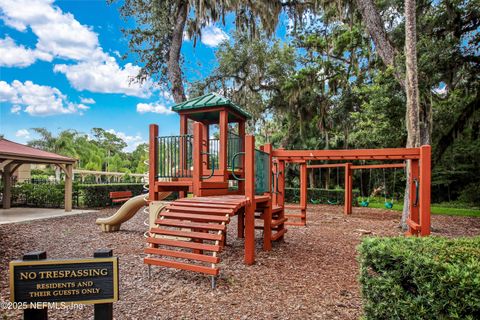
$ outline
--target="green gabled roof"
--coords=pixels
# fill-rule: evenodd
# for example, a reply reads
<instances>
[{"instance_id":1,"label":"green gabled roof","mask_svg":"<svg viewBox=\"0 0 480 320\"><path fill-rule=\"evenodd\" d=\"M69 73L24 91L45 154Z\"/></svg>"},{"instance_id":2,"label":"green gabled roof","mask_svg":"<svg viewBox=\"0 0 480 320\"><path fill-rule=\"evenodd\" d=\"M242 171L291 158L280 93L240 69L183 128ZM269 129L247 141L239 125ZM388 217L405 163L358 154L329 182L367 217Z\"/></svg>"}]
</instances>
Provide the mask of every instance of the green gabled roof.
<instances>
[{"instance_id":1,"label":"green gabled roof","mask_svg":"<svg viewBox=\"0 0 480 320\"><path fill-rule=\"evenodd\" d=\"M222 96L215 93L210 93L205 95L191 99L175 105L171 109L176 112L191 110L196 110L218 106L227 106L241 115L248 119L252 117L250 114L234 103L230 100Z\"/></svg>"}]
</instances>

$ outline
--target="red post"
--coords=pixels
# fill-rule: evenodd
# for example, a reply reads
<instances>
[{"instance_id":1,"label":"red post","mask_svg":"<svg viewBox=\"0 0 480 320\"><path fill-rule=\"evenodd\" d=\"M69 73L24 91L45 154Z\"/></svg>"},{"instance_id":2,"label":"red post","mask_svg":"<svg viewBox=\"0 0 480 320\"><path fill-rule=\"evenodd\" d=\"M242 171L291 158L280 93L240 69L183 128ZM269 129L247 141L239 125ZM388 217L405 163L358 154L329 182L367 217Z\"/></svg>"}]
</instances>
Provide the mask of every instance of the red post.
<instances>
[{"instance_id":1,"label":"red post","mask_svg":"<svg viewBox=\"0 0 480 320\"><path fill-rule=\"evenodd\" d=\"M272 198L269 199L266 209L264 211L264 231L263 235L264 235L263 249L266 251L270 251L272 247L271 242L271 237L272 233L271 229L272 213ZM269 185L268 193L271 197L272 193L271 186L272 178L271 171L272 173L272 157L271 153L272 149L272 144L265 144L262 150L269 154L269 158L267 171L268 177L268 187Z\"/></svg>"},{"instance_id":2,"label":"red post","mask_svg":"<svg viewBox=\"0 0 480 320\"><path fill-rule=\"evenodd\" d=\"M348 178L349 185L349 189L347 191L349 196L348 213L348 214L352 214L352 210L353 194L353 172L351 169L351 163L348 164L348 169L346 173Z\"/></svg>"},{"instance_id":3,"label":"red post","mask_svg":"<svg viewBox=\"0 0 480 320\"><path fill-rule=\"evenodd\" d=\"M302 225L306 225L306 218L307 198L307 191L308 193L307 184L307 168L306 163L301 163L300 166L300 197L301 217L301 221Z\"/></svg>"},{"instance_id":4,"label":"red post","mask_svg":"<svg viewBox=\"0 0 480 320\"><path fill-rule=\"evenodd\" d=\"M219 173L225 175L225 181L228 179L227 174L227 157L228 123L228 113L225 109L220 111L219 127L220 138L219 155Z\"/></svg>"},{"instance_id":5,"label":"red post","mask_svg":"<svg viewBox=\"0 0 480 320\"><path fill-rule=\"evenodd\" d=\"M200 196L200 192L201 178L203 174L202 153L201 155L203 137L202 124L198 122L194 122L193 153L193 192L194 196Z\"/></svg>"},{"instance_id":6,"label":"red post","mask_svg":"<svg viewBox=\"0 0 480 320\"><path fill-rule=\"evenodd\" d=\"M420 224L419 209L418 203L416 203L417 192L416 187L415 181L419 182L419 160L411 160L410 163L409 182L410 180L409 201L409 216L410 220L417 224ZM419 233L409 226L408 234L413 235Z\"/></svg>"},{"instance_id":7,"label":"red post","mask_svg":"<svg viewBox=\"0 0 480 320\"><path fill-rule=\"evenodd\" d=\"M345 172L344 177L344 214L348 215L349 214L351 213L351 203L350 198L351 194L349 191L351 188L349 176L350 176L349 171L350 173L350 163L345 163L344 168Z\"/></svg>"},{"instance_id":8,"label":"red post","mask_svg":"<svg viewBox=\"0 0 480 320\"><path fill-rule=\"evenodd\" d=\"M256 207L255 200L255 154L254 150L255 146L255 137L250 135L245 137L245 168L244 166L245 174L245 195L249 201L245 209L245 227L244 260L247 265L252 265L255 261L255 211Z\"/></svg>"},{"instance_id":9,"label":"red post","mask_svg":"<svg viewBox=\"0 0 480 320\"><path fill-rule=\"evenodd\" d=\"M158 173L158 133L159 129L157 124L151 124L149 127L149 200L151 201L158 200L158 195L155 191L155 183L157 179Z\"/></svg>"},{"instance_id":10,"label":"red post","mask_svg":"<svg viewBox=\"0 0 480 320\"><path fill-rule=\"evenodd\" d=\"M420 176L420 201L419 205L420 215L420 223L421 227L420 236L426 236L430 235L431 196L431 148L428 144L420 147L420 168L419 172Z\"/></svg>"}]
</instances>

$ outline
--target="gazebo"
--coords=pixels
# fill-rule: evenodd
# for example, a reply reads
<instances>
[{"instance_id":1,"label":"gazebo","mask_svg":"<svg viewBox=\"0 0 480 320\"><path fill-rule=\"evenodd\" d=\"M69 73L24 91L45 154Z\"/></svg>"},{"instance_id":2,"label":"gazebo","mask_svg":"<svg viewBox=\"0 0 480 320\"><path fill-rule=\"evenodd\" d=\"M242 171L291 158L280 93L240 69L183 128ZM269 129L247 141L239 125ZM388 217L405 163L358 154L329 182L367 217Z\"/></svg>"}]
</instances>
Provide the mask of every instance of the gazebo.
<instances>
[{"instance_id":1,"label":"gazebo","mask_svg":"<svg viewBox=\"0 0 480 320\"><path fill-rule=\"evenodd\" d=\"M58 166L65 174L65 211L68 212L72 210L72 192L73 166L76 161L75 159L38 149L10 141L6 139L0 139L0 171L2 171L3 189L3 197L2 199L3 209L9 209L11 206L11 199L12 175L18 168L21 164L52 164Z\"/></svg>"}]
</instances>

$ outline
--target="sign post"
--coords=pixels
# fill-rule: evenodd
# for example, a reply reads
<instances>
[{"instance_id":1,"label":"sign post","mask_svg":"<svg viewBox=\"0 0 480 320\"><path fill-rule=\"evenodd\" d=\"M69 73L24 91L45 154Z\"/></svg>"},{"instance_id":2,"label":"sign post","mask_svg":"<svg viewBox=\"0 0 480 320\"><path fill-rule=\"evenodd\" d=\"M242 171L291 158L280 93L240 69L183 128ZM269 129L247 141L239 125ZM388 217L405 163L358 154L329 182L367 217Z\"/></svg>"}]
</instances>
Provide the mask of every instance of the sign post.
<instances>
[{"instance_id":1,"label":"sign post","mask_svg":"<svg viewBox=\"0 0 480 320\"><path fill-rule=\"evenodd\" d=\"M48 308L45 307L40 309L34 308L28 308L24 310L24 319L27 320L47 320L48 318ZM23 256L23 261L33 261L44 260L48 257L47 256L45 251L35 251L37 252L32 252L28 253Z\"/></svg>"},{"instance_id":2,"label":"sign post","mask_svg":"<svg viewBox=\"0 0 480 320\"><path fill-rule=\"evenodd\" d=\"M111 303L98 303L94 305L94 320L113 319L113 303L109 302ZM94 252L94 258L112 257L113 255L113 250L109 249L101 249Z\"/></svg>"}]
</instances>

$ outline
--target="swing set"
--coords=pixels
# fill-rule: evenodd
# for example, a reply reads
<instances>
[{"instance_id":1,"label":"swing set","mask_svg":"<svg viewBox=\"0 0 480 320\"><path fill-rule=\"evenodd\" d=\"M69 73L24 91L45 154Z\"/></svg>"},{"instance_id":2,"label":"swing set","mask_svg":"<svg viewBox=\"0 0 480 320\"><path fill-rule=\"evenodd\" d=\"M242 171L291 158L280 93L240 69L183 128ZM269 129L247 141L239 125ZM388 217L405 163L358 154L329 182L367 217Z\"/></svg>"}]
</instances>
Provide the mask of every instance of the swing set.
<instances>
[{"instance_id":1,"label":"swing set","mask_svg":"<svg viewBox=\"0 0 480 320\"><path fill-rule=\"evenodd\" d=\"M360 180L361 200L359 203L361 207L368 207L370 203L370 196L373 192L372 187L372 170L377 169L383 169L383 183L382 190L383 188L384 205L386 209L392 209L394 205L394 196L396 181L396 177L397 169L401 168L405 169L406 166L405 163L397 163L393 164L389 164L367 165L352 165L351 168L353 170L360 170ZM387 196L387 192L386 173L385 169L391 169L394 168L393 181L393 186L391 192L391 197L390 202ZM363 189L363 170L369 169L368 193L369 192L366 198ZM377 184L380 185L378 177L377 175Z\"/></svg>"}]
</instances>

